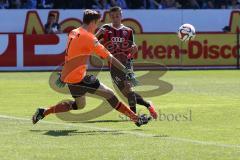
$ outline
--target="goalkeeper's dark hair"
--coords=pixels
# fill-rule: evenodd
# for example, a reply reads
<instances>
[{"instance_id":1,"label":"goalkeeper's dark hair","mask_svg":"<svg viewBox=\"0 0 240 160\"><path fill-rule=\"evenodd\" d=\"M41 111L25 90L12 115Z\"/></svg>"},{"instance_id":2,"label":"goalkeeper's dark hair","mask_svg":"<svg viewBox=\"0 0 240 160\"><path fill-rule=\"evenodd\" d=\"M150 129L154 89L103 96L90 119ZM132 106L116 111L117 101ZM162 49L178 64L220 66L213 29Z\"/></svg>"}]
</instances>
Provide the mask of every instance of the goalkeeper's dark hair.
<instances>
[{"instance_id":1,"label":"goalkeeper's dark hair","mask_svg":"<svg viewBox=\"0 0 240 160\"><path fill-rule=\"evenodd\" d=\"M109 10L109 12L113 12L120 11L121 12L122 11L121 7L117 6L113 6L115 7L111 7Z\"/></svg>"},{"instance_id":2,"label":"goalkeeper's dark hair","mask_svg":"<svg viewBox=\"0 0 240 160\"><path fill-rule=\"evenodd\" d=\"M87 9L84 11L83 18L83 23L88 25L89 24L93 21L96 21L100 19L101 17L101 16L100 12L93 10Z\"/></svg>"}]
</instances>

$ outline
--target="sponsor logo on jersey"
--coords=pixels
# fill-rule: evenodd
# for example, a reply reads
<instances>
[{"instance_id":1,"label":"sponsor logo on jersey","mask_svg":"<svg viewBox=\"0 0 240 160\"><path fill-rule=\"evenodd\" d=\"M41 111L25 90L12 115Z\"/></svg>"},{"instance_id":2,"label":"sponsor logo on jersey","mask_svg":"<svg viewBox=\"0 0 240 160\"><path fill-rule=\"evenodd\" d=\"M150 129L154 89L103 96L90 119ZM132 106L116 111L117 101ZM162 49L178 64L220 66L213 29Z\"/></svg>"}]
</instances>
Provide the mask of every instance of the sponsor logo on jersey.
<instances>
[{"instance_id":1,"label":"sponsor logo on jersey","mask_svg":"<svg viewBox=\"0 0 240 160\"><path fill-rule=\"evenodd\" d=\"M113 43L121 43L125 41L125 38L121 37L112 37L111 40Z\"/></svg>"}]
</instances>

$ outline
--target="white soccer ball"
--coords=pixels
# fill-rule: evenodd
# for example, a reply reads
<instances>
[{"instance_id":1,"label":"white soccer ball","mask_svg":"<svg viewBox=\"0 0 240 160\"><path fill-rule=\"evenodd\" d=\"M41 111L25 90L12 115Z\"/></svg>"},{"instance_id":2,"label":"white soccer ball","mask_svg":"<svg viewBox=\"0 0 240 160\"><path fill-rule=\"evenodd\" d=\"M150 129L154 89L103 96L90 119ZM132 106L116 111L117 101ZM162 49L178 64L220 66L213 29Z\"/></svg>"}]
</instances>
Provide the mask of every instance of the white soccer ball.
<instances>
[{"instance_id":1,"label":"white soccer ball","mask_svg":"<svg viewBox=\"0 0 240 160\"><path fill-rule=\"evenodd\" d=\"M193 25L189 24L184 24L180 26L178 30L178 36L180 40L185 42L191 40L193 40L194 39L196 35L195 28Z\"/></svg>"}]
</instances>

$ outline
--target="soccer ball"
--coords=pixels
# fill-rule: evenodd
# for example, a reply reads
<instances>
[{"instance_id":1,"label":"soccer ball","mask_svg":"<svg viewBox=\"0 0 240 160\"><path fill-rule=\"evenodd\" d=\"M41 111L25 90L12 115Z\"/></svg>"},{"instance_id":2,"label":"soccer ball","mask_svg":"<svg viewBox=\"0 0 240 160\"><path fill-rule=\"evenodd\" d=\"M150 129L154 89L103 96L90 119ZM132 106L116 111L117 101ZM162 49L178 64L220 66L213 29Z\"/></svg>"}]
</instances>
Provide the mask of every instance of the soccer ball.
<instances>
[{"instance_id":1,"label":"soccer ball","mask_svg":"<svg viewBox=\"0 0 240 160\"><path fill-rule=\"evenodd\" d=\"M178 30L178 36L180 40L185 42L191 40L193 40L195 38L195 34L196 35L194 26L190 24L184 24L180 26Z\"/></svg>"}]
</instances>

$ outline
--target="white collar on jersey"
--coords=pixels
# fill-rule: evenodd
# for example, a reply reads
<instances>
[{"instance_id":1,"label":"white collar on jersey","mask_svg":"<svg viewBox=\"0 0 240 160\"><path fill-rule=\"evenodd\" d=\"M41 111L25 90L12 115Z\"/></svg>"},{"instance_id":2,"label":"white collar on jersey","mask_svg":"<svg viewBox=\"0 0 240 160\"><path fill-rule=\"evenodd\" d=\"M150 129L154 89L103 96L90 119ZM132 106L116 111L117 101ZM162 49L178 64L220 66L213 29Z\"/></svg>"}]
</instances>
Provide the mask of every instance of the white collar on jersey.
<instances>
[{"instance_id":1,"label":"white collar on jersey","mask_svg":"<svg viewBox=\"0 0 240 160\"><path fill-rule=\"evenodd\" d=\"M111 22L110 25L110 26L115 29L118 30L122 29L124 26L122 23L119 28L115 28Z\"/></svg>"}]
</instances>

